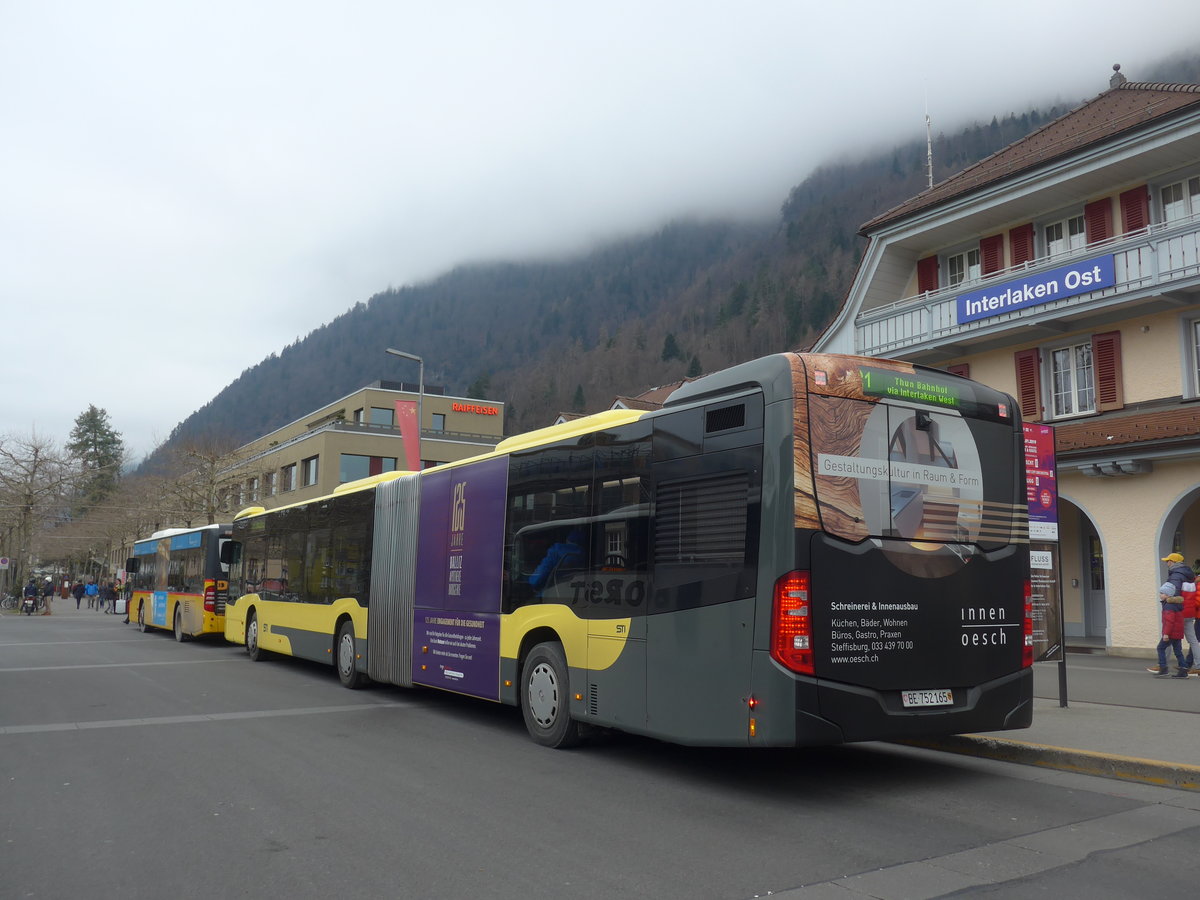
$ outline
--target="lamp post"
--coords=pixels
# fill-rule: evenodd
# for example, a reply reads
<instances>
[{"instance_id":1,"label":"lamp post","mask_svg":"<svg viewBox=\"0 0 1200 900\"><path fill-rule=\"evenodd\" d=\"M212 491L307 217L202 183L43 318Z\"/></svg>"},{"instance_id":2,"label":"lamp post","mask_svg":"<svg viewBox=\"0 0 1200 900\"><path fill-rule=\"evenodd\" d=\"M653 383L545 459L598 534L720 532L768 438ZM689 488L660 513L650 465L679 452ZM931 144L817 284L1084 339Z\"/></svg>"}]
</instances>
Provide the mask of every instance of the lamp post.
<instances>
[{"instance_id":1,"label":"lamp post","mask_svg":"<svg viewBox=\"0 0 1200 900\"><path fill-rule=\"evenodd\" d=\"M395 356L415 361L419 364L419 374L417 416L418 457L420 457L421 435L423 424L423 372L424 366L422 357L399 350L387 348L385 353ZM421 462L418 458L418 467Z\"/></svg>"}]
</instances>

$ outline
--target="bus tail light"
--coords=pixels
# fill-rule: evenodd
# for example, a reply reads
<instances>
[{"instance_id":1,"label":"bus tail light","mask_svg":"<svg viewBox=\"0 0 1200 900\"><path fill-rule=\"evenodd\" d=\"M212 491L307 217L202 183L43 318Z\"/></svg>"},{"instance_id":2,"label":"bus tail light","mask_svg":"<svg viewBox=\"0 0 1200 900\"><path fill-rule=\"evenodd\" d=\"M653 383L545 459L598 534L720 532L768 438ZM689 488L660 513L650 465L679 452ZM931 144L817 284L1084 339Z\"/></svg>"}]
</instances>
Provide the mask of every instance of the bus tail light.
<instances>
[{"instance_id":1,"label":"bus tail light","mask_svg":"<svg viewBox=\"0 0 1200 900\"><path fill-rule=\"evenodd\" d=\"M204 590L203 608L207 612L211 613L216 612L216 588L214 583L210 581L206 583Z\"/></svg>"},{"instance_id":2,"label":"bus tail light","mask_svg":"<svg viewBox=\"0 0 1200 900\"><path fill-rule=\"evenodd\" d=\"M1023 586L1024 598L1023 642L1022 655L1022 668L1032 666L1034 660L1033 617L1031 579L1026 579Z\"/></svg>"},{"instance_id":3,"label":"bus tail light","mask_svg":"<svg viewBox=\"0 0 1200 900\"><path fill-rule=\"evenodd\" d=\"M771 635L771 657L788 669L801 674L813 674L812 625L810 598L810 573L806 571L792 571L779 578L775 584L774 590Z\"/></svg>"}]
</instances>

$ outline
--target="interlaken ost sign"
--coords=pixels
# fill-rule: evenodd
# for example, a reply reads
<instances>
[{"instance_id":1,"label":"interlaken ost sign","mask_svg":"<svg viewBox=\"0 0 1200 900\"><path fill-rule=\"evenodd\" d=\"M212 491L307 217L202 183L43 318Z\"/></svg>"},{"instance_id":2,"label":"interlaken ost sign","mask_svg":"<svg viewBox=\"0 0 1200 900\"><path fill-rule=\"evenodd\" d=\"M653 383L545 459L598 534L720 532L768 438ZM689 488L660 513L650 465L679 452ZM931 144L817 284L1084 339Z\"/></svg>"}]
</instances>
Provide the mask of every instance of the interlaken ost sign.
<instances>
[{"instance_id":1,"label":"interlaken ost sign","mask_svg":"<svg viewBox=\"0 0 1200 900\"><path fill-rule=\"evenodd\" d=\"M957 320L959 324L980 320L1110 287L1115 284L1115 258L1111 255L1081 261L1019 279L996 284L959 295L956 299Z\"/></svg>"}]
</instances>

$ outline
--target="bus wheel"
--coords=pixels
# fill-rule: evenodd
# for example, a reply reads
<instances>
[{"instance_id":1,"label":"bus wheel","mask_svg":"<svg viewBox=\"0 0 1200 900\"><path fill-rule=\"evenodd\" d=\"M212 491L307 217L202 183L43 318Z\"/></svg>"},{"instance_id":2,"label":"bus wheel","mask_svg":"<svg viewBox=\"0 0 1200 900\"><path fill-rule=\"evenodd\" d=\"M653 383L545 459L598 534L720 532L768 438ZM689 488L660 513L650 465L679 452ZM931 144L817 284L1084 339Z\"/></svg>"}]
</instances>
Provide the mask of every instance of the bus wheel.
<instances>
[{"instance_id":1,"label":"bus wheel","mask_svg":"<svg viewBox=\"0 0 1200 900\"><path fill-rule=\"evenodd\" d=\"M527 729L533 740L542 745L553 748L567 748L579 742L579 725L570 717L569 702L569 677L564 651L559 643L541 643L532 648L525 660L522 670L522 712Z\"/></svg>"},{"instance_id":2,"label":"bus wheel","mask_svg":"<svg viewBox=\"0 0 1200 900\"><path fill-rule=\"evenodd\" d=\"M356 651L353 622L346 620L339 629L334 649L335 655L335 663L340 681L343 686L350 689L358 689L364 685L364 677L357 667L356 662Z\"/></svg>"},{"instance_id":3,"label":"bus wheel","mask_svg":"<svg viewBox=\"0 0 1200 900\"><path fill-rule=\"evenodd\" d=\"M267 658L269 652L261 648L259 641L259 629L256 613L251 612L246 627L245 643L247 652L249 657L252 661L261 661Z\"/></svg>"},{"instance_id":4,"label":"bus wheel","mask_svg":"<svg viewBox=\"0 0 1200 900\"><path fill-rule=\"evenodd\" d=\"M147 632L149 630L144 618L144 604L139 604L137 619L137 626L139 631L143 633Z\"/></svg>"},{"instance_id":5,"label":"bus wheel","mask_svg":"<svg viewBox=\"0 0 1200 900\"><path fill-rule=\"evenodd\" d=\"M190 636L184 631L183 624L181 606L177 604L174 615L173 624L173 628L175 640L181 643L189 639Z\"/></svg>"}]
</instances>

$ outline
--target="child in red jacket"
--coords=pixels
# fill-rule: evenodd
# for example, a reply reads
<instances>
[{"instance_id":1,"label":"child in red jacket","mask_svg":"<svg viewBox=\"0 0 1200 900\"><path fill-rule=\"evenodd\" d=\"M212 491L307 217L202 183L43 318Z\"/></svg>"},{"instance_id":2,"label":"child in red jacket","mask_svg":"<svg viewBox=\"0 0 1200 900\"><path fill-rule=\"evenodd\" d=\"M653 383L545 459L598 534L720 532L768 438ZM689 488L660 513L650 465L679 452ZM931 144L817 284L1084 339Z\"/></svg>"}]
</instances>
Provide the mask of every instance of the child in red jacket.
<instances>
[{"instance_id":1,"label":"child in red jacket","mask_svg":"<svg viewBox=\"0 0 1200 900\"><path fill-rule=\"evenodd\" d=\"M1188 667L1193 674L1200 672L1200 642L1197 635L1196 628L1200 603L1195 582L1185 582L1182 587L1181 597L1183 602L1182 613L1184 624L1184 638L1188 643L1189 649L1186 661Z\"/></svg>"},{"instance_id":2,"label":"child in red jacket","mask_svg":"<svg viewBox=\"0 0 1200 900\"><path fill-rule=\"evenodd\" d=\"M1152 669L1156 677L1165 677L1169 675L1166 657L1166 651L1169 646L1173 650L1179 668L1173 678L1187 678L1189 670L1182 651L1181 642L1183 635L1183 621L1182 604L1176 593L1174 585L1168 581L1159 587L1162 627L1162 636L1157 646L1158 660L1158 669Z\"/></svg>"}]
</instances>

